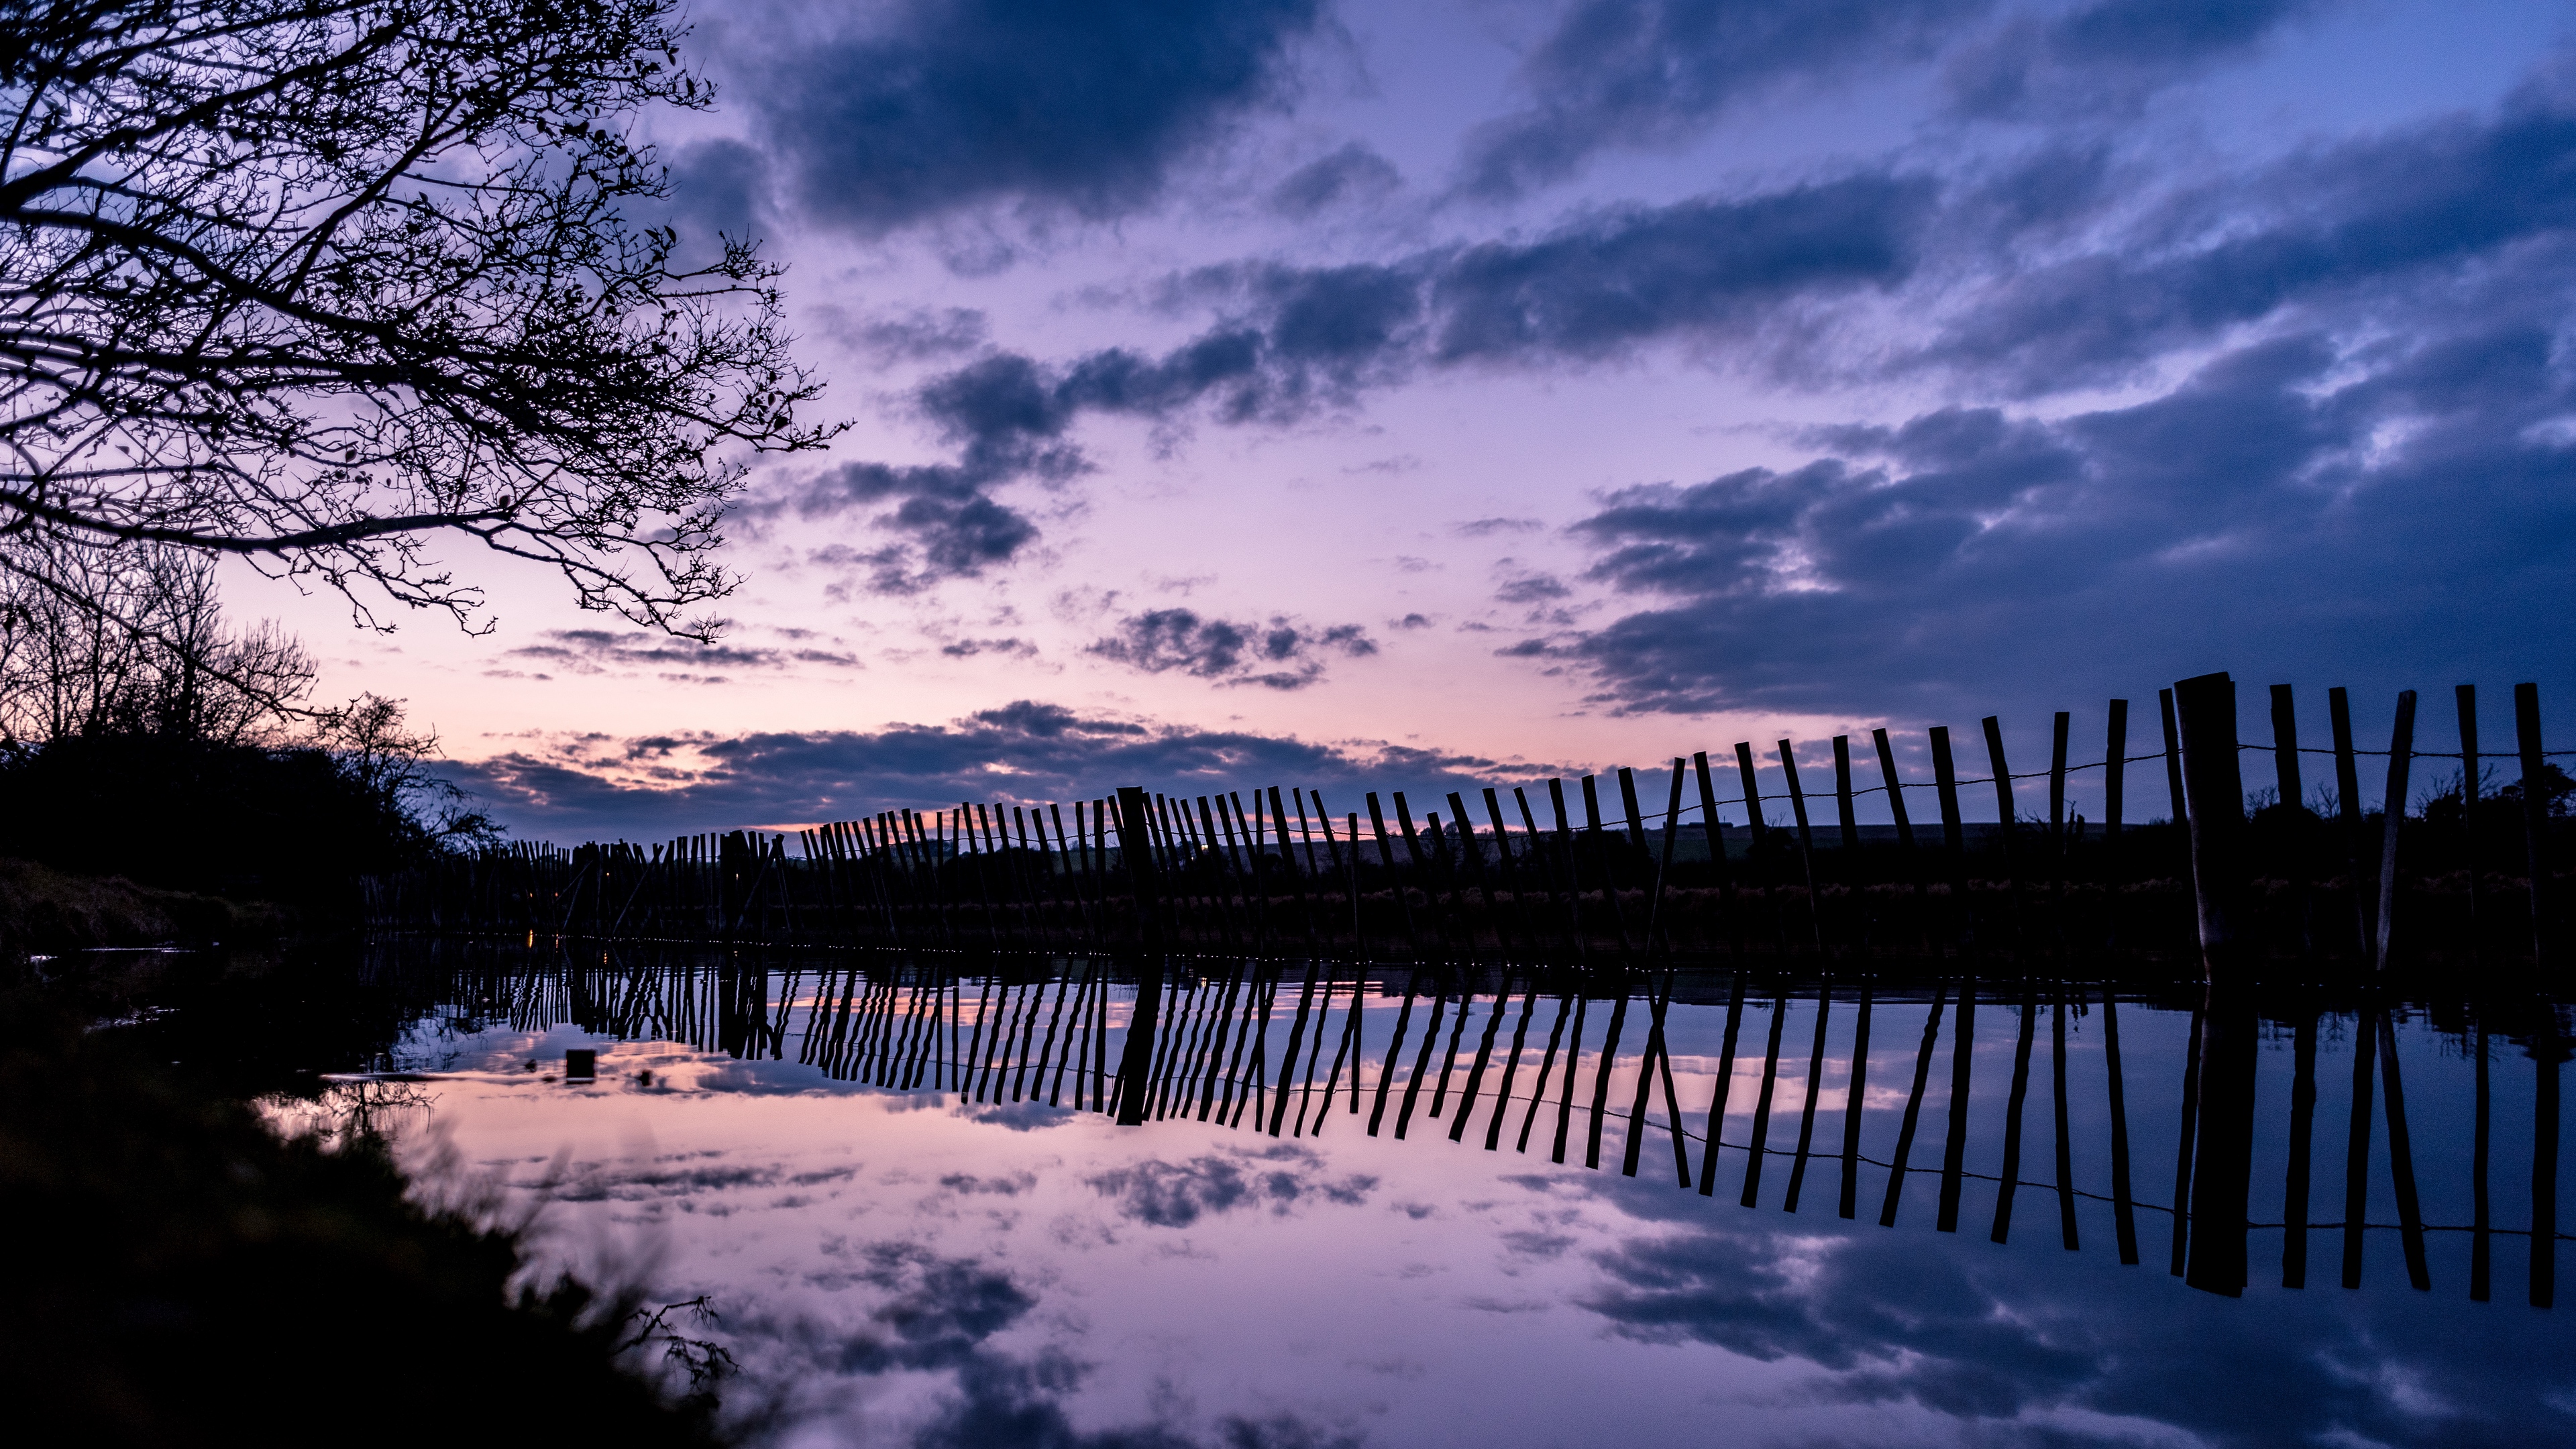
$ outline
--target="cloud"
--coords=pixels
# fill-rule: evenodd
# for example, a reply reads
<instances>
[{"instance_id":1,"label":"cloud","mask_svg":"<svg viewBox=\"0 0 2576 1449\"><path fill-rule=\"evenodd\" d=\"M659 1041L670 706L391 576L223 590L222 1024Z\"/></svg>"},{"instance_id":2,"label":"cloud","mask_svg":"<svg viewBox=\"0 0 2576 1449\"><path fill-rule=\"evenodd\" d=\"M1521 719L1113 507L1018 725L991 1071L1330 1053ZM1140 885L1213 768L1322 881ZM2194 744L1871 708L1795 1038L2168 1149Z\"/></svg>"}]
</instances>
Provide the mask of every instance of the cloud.
<instances>
[{"instance_id":1,"label":"cloud","mask_svg":"<svg viewBox=\"0 0 2576 1449\"><path fill-rule=\"evenodd\" d=\"M986 350L989 342L988 318L980 309L914 307L851 319L835 309L824 309L833 337L880 365L942 359Z\"/></svg>"},{"instance_id":2,"label":"cloud","mask_svg":"<svg viewBox=\"0 0 2576 1449\"><path fill-rule=\"evenodd\" d=\"M752 647L721 642L706 644L653 632L587 629L545 631L538 636L545 642L508 649L503 657L564 674L636 678L650 675L667 682L710 684L729 683L733 673L781 671L802 666L855 670L863 667L854 654L812 646L810 630L765 630L790 639L790 647ZM552 678L552 673L511 672L512 677Z\"/></svg>"},{"instance_id":3,"label":"cloud","mask_svg":"<svg viewBox=\"0 0 2576 1449\"><path fill-rule=\"evenodd\" d=\"M1377 1183L1374 1177L1357 1175L1326 1183L1317 1174L1323 1160L1310 1150L1281 1143L1253 1154L1203 1155L1178 1164L1150 1158L1088 1178L1091 1187L1114 1202L1121 1216L1153 1227L1188 1227L1201 1217L1253 1206L1267 1207L1274 1215L1286 1215L1299 1201L1318 1197L1343 1205L1360 1205Z\"/></svg>"},{"instance_id":4,"label":"cloud","mask_svg":"<svg viewBox=\"0 0 2576 1449\"><path fill-rule=\"evenodd\" d=\"M471 790L512 830L553 840L648 838L775 823L856 818L892 807L935 808L961 800L1067 801L1100 797L1124 784L1173 793L1301 785L1342 795L1354 789L1450 790L1481 784L1506 768L1494 759L1384 743L1319 744L1282 736L1146 724L1081 715L1059 705L1021 700L940 726L900 724L873 731L648 734L618 738L593 734L529 743L478 761L442 764L440 773Z\"/></svg>"},{"instance_id":5,"label":"cloud","mask_svg":"<svg viewBox=\"0 0 2576 1449\"><path fill-rule=\"evenodd\" d=\"M2486 1309L2463 1300L2389 1305L2386 1322L2315 1289L2221 1301L2185 1291L2158 1273L2075 1274L2038 1252L1945 1240L1938 1246L1865 1227L1775 1229L1684 1214L1669 1193L1632 1182L1603 1186L1656 1227L1591 1254L1602 1276L1580 1301L1621 1336L1649 1343L1701 1342L1759 1362L1804 1361L1828 1370L1804 1390L1827 1403L1916 1404L1957 1421L1977 1443L2145 1443L2159 1426L2172 1441L2244 1447L2342 1438L2374 1443L2511 1441L2565 1412L2548 1401L2567 1377L2547 1344L2479 1326ZM2096 1415L2125 1431L2099 1438L2064 1431Z\"/></svg>"},{"instance_id":6,"label":"cloud","mask_svg":"<svg viewBox=\"0 0 2576 1449\"><path fill-rule=\"evenodd\" d=\"M1106 218L1154 203L1173 168L1249 110L1279 95L1290 45L1317 24L1317 0L1126 0L1076 7L1025 0L911 0L879 30L803 43L770 59L755 84L743 86L808 213L864 234L875 234L970 207L1003 201Z\"/></svg>"},{"instance_id":7,"label":"cloud","mask_svg":"<svg viewBox=\"0 0 2576 1449\"><path fill-rule=\"evenodd\" d=\"M939 651L943 656L965 658L989 653L1024 659L1035 658L1040 651L1033 642L1014 636L1001 638L974 638L957 640L944 644Z\"/></svg>"},{"instance_id":8,"label":"cloud","mask_svg":"<svg viewBox=\"0 0 2576 1449\"><path fill-rule=\"evenodd\" d=\"M1900 362L1905 369L1939 368L2026 396L2130 380L2160 357L2257 324L2326 325L2352 332L2453 328L2468 297L2553 293L2576 277L2576 103L2554 85L2527 85L2490 119L2451 117L2361 140L2319 147L2277 163L2178 188L2132 220L2043 265L2009 269L1961 289L1933 343Z\"/></svg>"},{"instance_id":9,"label":"cloud","mask_svg":"<svg viewBox=\"0 0 2576 1449\"><path fill-rule=\"evenodd\" d=\"M1533 99L1529 108L1480 126L1469 138L1458 185L1469 194L1499 200L1572 175L1589 156L1606 147L1668 145L1688 138L1731 107L1790 85L1848 73L1863 64L1924 57L1986 7L1986 0L1800 0L1754 5L1700 3L1696 0L1582 0L1522 63L1517 80Z\"/></svg>"},{"instance_id":10,"label":"cloud","mask_svg":"<svg viewBox=\"0 0 2576 1449\"><path fill-rule=\"evenodd\" d=\"M1742 330L1803 302L1896 286L1911 273L1938 192L1928 177L1869 172L1738 196L1705 196L1658 207L1632 207L1585 214L1536 238L1425 250L1389 263L1310 268L1258 263L1206 268L1183 280L1181 294L1210 300L1236 315L1215 337L1234 338L1259 378L1247 416L1281 412L1367 384L1395 380L1424 364L1505 364L1601 358L1633 344L1724 327Z\"/></svg>"},{"instance_id":11,"label":"cloud","mask_svg":"<svg viewBox=\"0 0 2576 1449\"><path fill-rule=\"evenodd\" d=\"M2288 23L2327 7L2328 0L2227 0L2223 3L2178 3L2174 0L2097 0L2048 17L2020 16L1953 53L1943 65L1943 80L1955 113L1982 118L2058 118L2130 114L2154 91L2196 75L2218 63L2247 57Z\"/></svg>"},{"instance_id":12,"label":"cloud","mask_svg":"<svg viewBox=\"0 0 2576 1449\"><path fill-rule=\"evenodd\" d=\"M1494 596L1498 601L1510 604L1538 604L1567 597L1573 592L1555 575L1544 572L1527 572L1515 574L1496 589Z\"/></svg>"},{"instance_id":13,"label":"cloud","mask_svg":"<svg viewBox=\"0 0 2576 1449\"><path fill-rule=\"evenodd\" d=\"M1497 516L1474 520L1455 525L1451 531L1459 537L1488 537L1496 534L1538 531L1545 526L1539 519Z\"/></svg>"},{"instance_id":14,"label":"cloud","mask_svg":"<svg viewBox=\"0 0 2576 1449\"><path fill-rule=\"evenodd\" d=\"M1981 119L2125 118L2155 91L2251 55L2289 23L2328 7L2334 0L2251 0L2247 3L2173 3L2169 0L2108 0L1994 16L1991 0L1800 0L1768 5L1714 5L1692 0L1586 0L1573 6L1522 63L1516 78L1530 104L1469 133L1455 184L1468 195L1499 202L1572 176L1602 150L1679 146L1748 104L1866 77L1886 85L1912 66L1935 61L1951 115Z\"/></svg>"},{"instance_id":15,"label":"cloud","mask_svg":"<svg viewBox=\"0 0 2576 1449\"><path fill-rule=\"evenodd\" d=\"M1429 251L1393 262L1317 268L1243 264L1206 269L1176 283L1179 294L1213 301L1229 315L1196 338L1157 356L1113 346L1055 365L1003 351L927 380L914 394L915 409L956 452L953 461L928 464L849 463L766 495L748 510L757 519L789 514L809 520L880 507L872 522L909 539L866 558L877 591L901 594L1007 563L1039 536L1036 524L993 492L1019 482L1061 487L1093 468L1069 432L1087 414L1165 422L1199 410L1225 424L1286 421L1433 366L1597 359L1645 341L1722 330L1738 338L1804 303L1897 285L1909 274L1935 191L1924 178L1864 174L1741 198L1712 198L1586 217L1536 240Z\"/></svg>"},{"instance_id":16,"label":"cloud","mask_svg":"<svg viewBox=\"0 0 2576 1449\"><path fill-rule=\"evenodd\" d=\"M1020 1445L1036 1449L1194 1449L1202 1443L1229 1449L1358 1449L1359 1440L1289 1414L1212 1416L1207 1437L1197 1437L1164 1406L1153 1419L1085 1430L1068 1410L1093 1368L1044 1332L1034 1352L1015 1353L1000 1345L1027 1339L1039 1297L1003 1264L988 1258L943 1255L918 1242L888 1241L854 1245L827 1234L806 1284L826 1290L828 1308L774 1306L760 1295L728 1305L720 1331L761 1396L745 1396L738 1382L725 1395L737 1431L793 1427L809 1437L886 1438L884 1391L891 1375L915 1376L905 1387L930 1391L907 1442L925 1449ZM836 1321L854 1300L870 1300L859 1322ZM759 1406L743 1414L746 1397Z\"/></svg>"},{"instance_id":17,"label":"cloud","mask_svg":"<svg viewBox=\"0 0 2576 1449\"><path fill-rule=\"evenodd\" d=\"M811 521L866 507L893 505L872 520L881 528L911 536L903 545L846 559L871 567L870 587L881 593L910 593L949 578L979 576L987 567L1009 562L1039 534L1028 516L998 501L989 490L1023 480L1060 485L1090 470L1089 460L1063 435L1083 410L1163 416L1219 387L1251 380L1250 338L1206 337L1156 361L1119 348L1096 353L1052 374L1028 357L1000 352L930 380L914 396L919 413L960 450L955 462L913 465L853 462L765 495L747 510L762 521L788 514ZM1245 398L1233 411L1257 410L1258 401Z\"/></svg>"},{"instance_id":18,"label":"cloud","mask_svg":"<svg viewBox=\"0 0 2576 1449\"><path fill-rule=\"evenodd\" d=\"M1337 205L1379 200L1401 187L1401 175L1393 164L1361 142L1352 142L1292 172L1272 189L1267 200L1273 212L1295 219L1304 220Z\"/></svg>"},{"instance_id":19,"label":"cloud","mask_svg":"<svg viewBox=\"0 0 2576 1449\"><path fill-rule=\"evenodd\" d=\"M682 146L669 161L669 180L672 190L671 222L691 256L712 256L719 235L737 240L750 240L756 234L767 188L768 164L765 155L738 139L715 139Z\"/></svg>"},{"instance_id":20,"label":"cloud","mask_svg":"<svg viewBox=\"0 0 2576 1449\"><path fill-rule=\"evenodd\" d=\"M1486 243L1460 252L1431 284L1431 304L1439 320L1433 352L1441 361L1600 357L1636 342L1714 327L1758 325L1775 309L1801 300L1898 284L1913 268L1917 235L1936 194L1928 179L1867 173L1743 198L1710 198L1611 215L1528 245Z\"/></svg>"},{"instance_id":21,"label":"cloud","mask_svg":"<svg viewBox=\"0 0 2576 1449\"><path fill-rule=\"evenodd\" d=\"M1118 621L1117 632L1090 645L1089 652L1151 674L1177 670L1198 677L1234 684L1256 684L1275 689L1298 689L1321 678L1325 666L1321 655L1330 650L1351 658L1373 655L1378 649L1358 625L1317 626L1279 615L1260 625L1203 617L1185 608L1145 611Z\"/></svg>"},{"instance_id":22,"label":"cloud","mask_svg":"<svg viewBox=\"0 0 2576 1449\"><path fill-rule=\"evenodd\" d=\"M1988 408L1943 408L1897 426L1819 430L1831 452L1796 468L1739 470L1701 483L1619 489L1572 531L1595 548L1589 579L1649 604L1584 637L1570 650L1617 708L1639 711L2030 715L2224 666L2247 678L2306 678L2352 670L2352 684L2435 675L2527 677L2533 660L2500 620L2551 616L2576 587L2576 448L2544 420L2576 414L2576 378L2546 322L2468 304L2449 335L2344 342L2316 333L2263 341L2218 355L2169 392L2132 405L2045 420ZM2049 660L2044 677L2016 664Z\"/></svg>"}]
</instances>

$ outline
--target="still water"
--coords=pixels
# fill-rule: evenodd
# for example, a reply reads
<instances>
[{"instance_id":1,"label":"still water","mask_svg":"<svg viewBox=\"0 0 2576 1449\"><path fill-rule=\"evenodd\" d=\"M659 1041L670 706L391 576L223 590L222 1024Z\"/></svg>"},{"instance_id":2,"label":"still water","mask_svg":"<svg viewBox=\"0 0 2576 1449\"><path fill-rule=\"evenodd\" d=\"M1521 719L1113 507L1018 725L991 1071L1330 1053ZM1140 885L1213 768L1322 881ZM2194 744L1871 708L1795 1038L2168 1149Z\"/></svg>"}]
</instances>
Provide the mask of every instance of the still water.
<instances>
[{"instance_id":1,"label":"still water","mask_svg":"<svg viewBox=\"0 0 2576 1449\"><path fill-rule=\"evenodd\" d=\"M549 1261L677 1301L705 1294L721 1319L690 1330L733 1353L726 1408L756 1441L783 1445L2416 1444L2576 1443L2576 1318L2556 1307L2557 1105L2564 1008L2267 995L2241 1025L2204 1016L2195 995L2063 982L1906 982L1688 974L1603 987L1556 977L1176 966L1162 975L1136 1103L1114 1101L1139 1009L1136 964L1084 959L967 964L474 949L435 958L444 1003L411 1026L377 1076L343 1078L325 1107L374 1112L433 1180L534 1216ZM2191 1261L2172 1208L2232 1145L2244 1196L2240 1293L2221 1231ZM2197 1061L2247 1040L2251 1090L2198 1090ZM576 1051L596 1052L594 1079L566 1078Z\"/></svg>"}]
</instances>

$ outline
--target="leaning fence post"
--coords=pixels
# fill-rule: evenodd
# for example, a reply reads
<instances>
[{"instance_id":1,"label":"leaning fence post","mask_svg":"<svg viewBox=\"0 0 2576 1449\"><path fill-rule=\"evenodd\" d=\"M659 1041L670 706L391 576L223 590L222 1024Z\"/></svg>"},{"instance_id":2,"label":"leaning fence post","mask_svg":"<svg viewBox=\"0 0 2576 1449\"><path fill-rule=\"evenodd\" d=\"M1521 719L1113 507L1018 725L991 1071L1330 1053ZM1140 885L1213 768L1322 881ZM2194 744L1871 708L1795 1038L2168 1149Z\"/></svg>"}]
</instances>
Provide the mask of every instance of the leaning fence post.
<instances>
[{"instance_id":1,"label":"leaning fence post","mask_svg":"<svg viewBox=\"0 0 2576 1449\"><path fill-rule=\"evenodd\" d=\"M2016 807L1998 716L1986 716L1982 723L1999 813L1996 841L1998 858L2007 883L2016 939L2023 933L2025 898L2013 849Z\"/></svg>"},{"instance_id":2,"label":"leaning fence post","mask_svg":"<svg viewBox=\"0 0 2576 1449\"><path fill-rule=\"evenodd\" d=\"M2413 729L2417 694L2408 689L2399 693L2391 746L2386 788L2383 799L2383 824L2379 887L2379 901L2374 969L2385 971L2390 958L2396 890L2396 869L2400 830L2405 812L2411 762Z\"/></svg>"},{"instance_id":3,"label":"leaning fence post","mask_svg":"<svg viewBox=\"0 0 2576 1449\"><path fill-rule=\"evenodd\" d=\"M1855 812L1852 764L1849 735L1836 735L1833 739L1835 766L1837 818L1845 882L1858 883L1854 865L1858 858L1859 836Z\"/></svg>"},{"instance_id":4,"label":"leaning fence post","mask_svg":"<svg viewBox=\"0 0 2576 1449\"><path fill-rule=\"evenodd\" d=\"M1748 818L1748 829L1753 847L1758 852L1766 840L1768 827L1761 811L1756 781L1754 760L1749 743L1739 741L1735 747L1744 794L1744 802Z\"/></svg>"},{"instance_id":5,"label":"leaning fence post","mask_svg":"<svg viewBox=\"0 0 2576 1449\"><path fill-rule=\"evenodd\" d=\"M1797 774L1790 741L1783 739L1778 742L1778 752L1792 805L1797 828L1801 864L1807 892L1812 938L1817 951L1823 952L1820 905L1813 862L1812 833L1804 796Z\"/></svg>"},{"instance_id":6,"label":"leaning fence post","mask_svg":"<svg viewBox=\"0 0 2576 1449\"><path fill-rule=\"evenodd\" d=\"M2181 743L2193 884L2205 976L2214 983L2240 975L2241 839L2244 824L2243 795L2236 730L2236 696L2232 679L2224 671L2179 681L2172 691Z\"/></svg>"},{"instance_id":7,"label":"leaning fence post","mask_svg":"<svg viewBox=\"0 0 2576 1449\"><path fill-rule=\"evenodd\" d=\"M2183 768L2174 689L2159 690L2159 699L2164 734L2166 763L2170 800L2170 817L2176 825L2184 824L2187 817L2187 794Z\"/></svg>"}]
</instances>

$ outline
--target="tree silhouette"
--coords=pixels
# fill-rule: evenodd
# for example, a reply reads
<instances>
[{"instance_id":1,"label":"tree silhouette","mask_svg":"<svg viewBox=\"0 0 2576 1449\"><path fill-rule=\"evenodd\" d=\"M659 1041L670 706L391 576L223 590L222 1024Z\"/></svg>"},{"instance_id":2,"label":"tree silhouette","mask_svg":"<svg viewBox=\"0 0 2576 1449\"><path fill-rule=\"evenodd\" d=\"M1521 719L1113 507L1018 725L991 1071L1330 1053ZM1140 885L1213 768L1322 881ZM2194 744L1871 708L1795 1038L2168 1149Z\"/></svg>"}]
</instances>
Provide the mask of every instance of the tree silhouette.
<instances>
[{"instance_id":1,"label":"tree silhouette","mask_svg":"<svg viewBox=\"0 0 2576 1449\"><path fill-rule=\"evenodd\" d=\"M667 188L662 166L629 132L647 107L705 108L712 92L682 67L671 0L41 0L0 8L0 564L62 590L65 552L157 543L246 558L266 572L337 588L369 624L390 604L442 611L482 628L483 595L434 557L429 543L444 534L559 569L584 606L699 638L713 626L690 613L734 582L709 556L752 453L816 448L837 430L796 420L820 385L788 357L775 269L738 237L702 266L679 266L674 232L636 221Z\"/></svg>"}]
</instances>

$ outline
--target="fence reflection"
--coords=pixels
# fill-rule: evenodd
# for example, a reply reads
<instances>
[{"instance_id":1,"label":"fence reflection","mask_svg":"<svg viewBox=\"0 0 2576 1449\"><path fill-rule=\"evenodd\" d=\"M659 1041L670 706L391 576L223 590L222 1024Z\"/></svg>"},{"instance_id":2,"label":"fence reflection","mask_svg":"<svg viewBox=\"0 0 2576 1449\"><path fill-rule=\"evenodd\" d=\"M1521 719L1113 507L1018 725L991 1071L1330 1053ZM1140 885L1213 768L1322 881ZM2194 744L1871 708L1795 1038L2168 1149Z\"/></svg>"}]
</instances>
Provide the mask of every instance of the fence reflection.
<instances>
[{"instance_id":1,"label":"fence reflection","mask_svg":"<svg viewBox=\"0 0 2576 1449\"><path fill-rule=\"evenodd\" d=\"M2196 1288L2233 1296L2276 1258L2283 1287L2306 1288L2312 1236L2335 1234L2343 1287L2362 1286L2372 1240L2393 1234L2411 1287L2434 1289L2430 1236L2469 1235L2468 1297L2489 1299L2500 1239L2523 1256L2531 1305L2554 1303L2560 1064L2568 1053L2564 1006L2530 997L2468 1005L2232 988L2156 1001L2070 980L1902 982L1677 970L1618 978L1539 965L1361 972L1333 963L1082 956L988 959L968 975L947 955L846 960L633 947L519 951L447 946L452 1021L535 1032L557 1027L810 1066L827 1078L992 1104L1021 1104L1300 1138L1352 1132L1530 1153L1635 1177L1660 1174L1667 1149L1677 1189L1793 1213L1818 1209L1898 1227L1920 1178L1933 1177L1932 1227L2008 1243L2039 1197L2065 1251L2088 1247L2079 1205L2107 1206L2118 1261L2142 1262L2141 1218L2163 1220L2169 1272ZM2341 1217L2313 1217L2321 1061L2335 1043L2350 1057ZM2428 1222L2416 1144L2425 1140L2468 1181L2439 1183L2444 1202L2467 1197L2468 1222ZM2133 1132L2139 1107L2173 1124L2172 1190L2163 1203L2139 1197L2160 1145ZM2499 1102L2529 1102L2528 1175L2512 1171L2523 1144L2498 1140ZM2287 1092L2265 1079L2264 1054L2287 1045ZM2005 1062L1999 1118L1972 1105ZM2499 1176L2519 1180L2528 1211L2490 1191ZM1971 1220L1971 1189L1993 1192L1990 1222ZM2395 1221L2368 1220L2383 1190ZM2253 1217L2278 1192L2279 1221Z\"/></svg>"}]
</instances>

